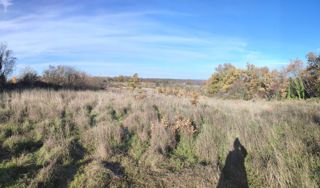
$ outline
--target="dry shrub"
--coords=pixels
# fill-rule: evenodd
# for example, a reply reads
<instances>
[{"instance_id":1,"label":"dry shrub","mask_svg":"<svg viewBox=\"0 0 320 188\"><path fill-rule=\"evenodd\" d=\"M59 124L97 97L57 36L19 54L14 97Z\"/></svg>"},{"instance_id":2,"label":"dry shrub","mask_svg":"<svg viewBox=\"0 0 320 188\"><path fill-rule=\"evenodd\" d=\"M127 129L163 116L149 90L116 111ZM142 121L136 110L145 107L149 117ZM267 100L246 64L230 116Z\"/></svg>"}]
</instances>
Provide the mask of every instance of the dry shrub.
<instances>
[{"instance_id":1,"label":"dry shrub","mask_svg":"<svg viewBox=\"0 0 320 188\"><path fill-rule=\"evenodd\" d=\"M177 116L176 119L176 120L175 124L173 128L175 131L179 131L185 133L189 135L192 135L197 132L197 129L193 122L192 122L190 118L185 118L181 116Z\"/></svg>"}]
</instances>

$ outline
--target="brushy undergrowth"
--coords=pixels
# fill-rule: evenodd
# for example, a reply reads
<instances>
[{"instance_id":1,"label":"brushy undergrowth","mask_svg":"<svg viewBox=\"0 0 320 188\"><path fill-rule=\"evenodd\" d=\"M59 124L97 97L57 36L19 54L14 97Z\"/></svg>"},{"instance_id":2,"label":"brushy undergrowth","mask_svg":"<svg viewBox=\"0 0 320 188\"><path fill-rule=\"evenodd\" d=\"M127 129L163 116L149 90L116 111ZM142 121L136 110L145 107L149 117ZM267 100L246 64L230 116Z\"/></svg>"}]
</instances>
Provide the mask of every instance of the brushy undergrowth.
<instances>
[{"instance_id":1,"label":"brushy undergrowth","mask_svg":"<svg viewBox=\"0 0 320 188\"><path fill-rule=\"evenodd\" d=\"M163 187L216 187L237 137L247 152L244 164L249 187L318 187L320 183L320 104L316 101L254 101L222 100L211 98L199 97L197 104L192 103L189 99L166 95L152 91L65 91L31 90L30 91L2 93L0 103L0 187Z\"/></svg>"}]
</instances>

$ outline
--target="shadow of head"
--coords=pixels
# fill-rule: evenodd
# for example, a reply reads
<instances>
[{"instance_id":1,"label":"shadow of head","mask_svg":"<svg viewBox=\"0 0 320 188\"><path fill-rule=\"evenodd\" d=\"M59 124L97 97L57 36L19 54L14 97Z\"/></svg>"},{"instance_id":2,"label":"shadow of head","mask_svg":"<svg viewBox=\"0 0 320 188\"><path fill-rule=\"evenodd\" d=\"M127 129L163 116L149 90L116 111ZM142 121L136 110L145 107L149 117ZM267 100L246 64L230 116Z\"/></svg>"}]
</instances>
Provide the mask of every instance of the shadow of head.
<instances>
[{"instance_id":1,"label":"shadow of head","mask_svg":"<svg viewBox=\"0 0 320 188\"><path fill-rule=\"evenodd\" d=\"M240 142L239 138L236 138L234 142L233 147L234 151L236 151L240 152L243 156L245 158L247 154L247 152L245 148Z\"/></svg>"},{"instance_id":2,"label":"shadow of head","mask_svg":"<svg viewBox=\"0 0 320 188\"><path fill-rule=\"evenodd\" d=\"M241 144L238 138L236 138L233 145L234 147L234 149L238 149L241 145Z\"/></svg>"}]
</instances>

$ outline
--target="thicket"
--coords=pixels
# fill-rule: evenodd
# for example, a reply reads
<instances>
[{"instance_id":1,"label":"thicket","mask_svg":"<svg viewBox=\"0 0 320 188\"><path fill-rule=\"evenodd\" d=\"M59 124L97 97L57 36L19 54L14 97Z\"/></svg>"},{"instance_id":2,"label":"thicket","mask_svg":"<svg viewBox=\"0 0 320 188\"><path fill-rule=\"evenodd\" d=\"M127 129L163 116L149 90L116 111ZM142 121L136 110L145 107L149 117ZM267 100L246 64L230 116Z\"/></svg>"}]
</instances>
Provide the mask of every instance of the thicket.
<instances>
[{"instance_id":1,"label":"thicket","mask_svg":"<svg viewBox=\"0 0 320 188\"><path fill-rule=\"evenodd\" d=\"M44 82L66 88L77 89L84 89L89 87L88 78L89 76L84 72L79 71L72 67L59 65L60 66L49 66L49 68L43 72L42 79Z\"/></svg>"},{"instance_id":2,"label":"thicket","mask_svg":"<svg viewBox=\"0 0 320 188\"><path fill-rule=\"evenodd\" d=\"M220 96L229 98L250 99L254 98L281 99L285 98L292 99L303 99L320 96L320 57L312 53L307 54L307 66L304 66L302 60L295 60L281 70L272 70L270 71L268 67L258 67L252 64L247 64L246 68L244 69L237 68L231 64L224 64L217 67L215 72L207 82L207 92L212 95Z\"/></svg>"}]
</instances>

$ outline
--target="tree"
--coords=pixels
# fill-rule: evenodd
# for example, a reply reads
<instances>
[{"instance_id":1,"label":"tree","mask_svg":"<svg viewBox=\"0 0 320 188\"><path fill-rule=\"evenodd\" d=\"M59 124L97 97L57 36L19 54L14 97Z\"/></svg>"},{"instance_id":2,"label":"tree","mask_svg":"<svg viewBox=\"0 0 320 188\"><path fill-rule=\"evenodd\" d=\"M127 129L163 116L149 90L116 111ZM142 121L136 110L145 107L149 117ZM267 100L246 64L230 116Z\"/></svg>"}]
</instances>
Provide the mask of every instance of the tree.
<instances>
[{"instance_id":1,"label":"tree","mask_svg":"<svg viewBox=\"0 0 320 188\"><path fill-rule=\"evenodd\" d=\"M304 99L306 91L305 90L303 73L304 69L303 68L303 61L302 61L298 59L292 61L285 67L284 72L285 70L285 77L287 80L287 98L289 99L293 98Z\"/></svg>"},{"instance_id":2,"label":"tree","mask_svg":"<svg viewBox=\"0 0 320 188\"><path fill-rule=\"evenodd\" d=\"M241 75L241 70L237 69L237 68L230 64L226 63L227 64L220 65L217 67L215 72L208 81L207 84L208 93L210 94L223 93L227 93L232 87L234 83L240 79Z\"/></svg>"},{"instance_id":3,"label":"tree","mask_svg":"<svg viewBox=\"0 0 320 188\"><path fill-rule=\"evenodd\" d=\"M17 58L15 57L13 57L13 51L8 49L7 46L7 44L3 43L1 43L0 46L0 88L3 88L3 86L6 80L8 75L12 73Z\"/></svg>"},{"instance_id":4,"label":"tree","mask_svg":"<svg viewBox=\"0 0 320 188\"><path fill-rule=\"evenodd\" d=\"M308 65L304 73L304 82L305 88L307 92L310 97L320 97L320 55L318 56L313 53L308 53L307 56L307 61Z\"/></svg>"},{"instance_id":5,"label":"tree","mask_svg":"<svg viewBox=\"0 0 320 188\"><path fill-rule=\"evenodd\" d=\"M287 98L289 99L293 98L304 99L305 97L305 90L303 82L301 78L300 77L292 78L290 76L289 81L289 83L287 91Z\"/></svg>"},{"instance_id":6,"label":"tree","mask_svg":"<svg viewBox=\"0 0 320 188\"><path fill-rule=\"evenodd\" d=\"M50 84L51 84L68 88L74 88L78 89L87 87L87 80L88 76L83 72L79 71L72 67L66 66L56 66L58 67L53 66L49 66L49 68L48 69L44 71L43 76L44 81Z\"/></svg>"}]
</instances>

